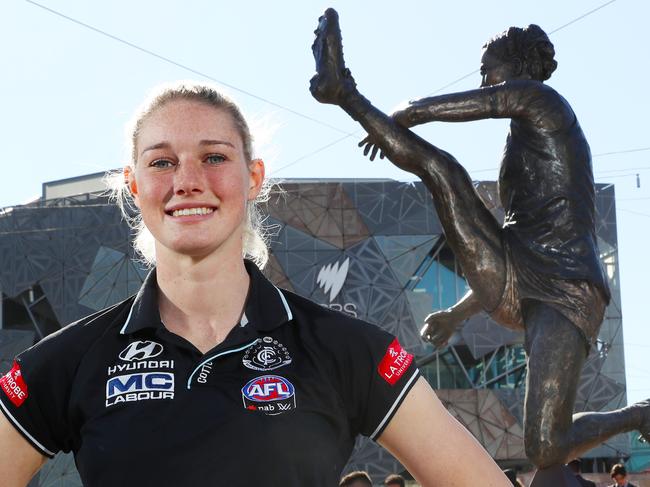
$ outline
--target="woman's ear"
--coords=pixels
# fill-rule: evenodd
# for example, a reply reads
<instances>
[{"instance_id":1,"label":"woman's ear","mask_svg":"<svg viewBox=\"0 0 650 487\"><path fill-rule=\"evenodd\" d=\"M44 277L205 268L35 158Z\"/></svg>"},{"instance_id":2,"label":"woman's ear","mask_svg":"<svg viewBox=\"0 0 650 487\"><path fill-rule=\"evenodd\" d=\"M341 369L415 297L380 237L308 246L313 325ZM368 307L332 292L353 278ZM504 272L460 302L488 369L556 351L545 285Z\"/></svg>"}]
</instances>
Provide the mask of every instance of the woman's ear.
<instances>
[{"instance_id":1,"label":"woman's ear","mask_svg":"<svg viewBox=\"0 0 650 487\"><path fill-rule=\"evenodd\" d=\"M249 187L248 200L250 201L255 199L260 192L262 188L264 180L265 174L265 167L264 163L262 159L256 158L258 159L253 159L249 165Z\"/></svg>"},{"instance_id":2,"label":"woman's ear","mask_svg":"<svg viewBox=\"0 0 650 487\"><path fill-rule=\"evenodd\" d=\"M133 198L135 204L138 206L138 189L133 168L129 166L125 166L123 169L124 178L124 182L127 186Z\"/></svg>"}]
</instances>

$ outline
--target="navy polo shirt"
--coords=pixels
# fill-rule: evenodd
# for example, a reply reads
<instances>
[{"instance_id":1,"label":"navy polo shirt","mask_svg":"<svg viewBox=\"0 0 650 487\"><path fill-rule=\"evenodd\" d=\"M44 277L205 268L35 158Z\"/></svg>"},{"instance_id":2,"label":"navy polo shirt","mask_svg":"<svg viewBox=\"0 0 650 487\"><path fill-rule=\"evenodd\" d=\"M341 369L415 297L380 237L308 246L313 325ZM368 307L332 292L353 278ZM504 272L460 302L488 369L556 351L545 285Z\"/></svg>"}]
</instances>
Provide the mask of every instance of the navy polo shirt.
<instances>
[{"instance_id":1,"label":"navy polo shirt","mask_svg":"<svg viewBox=\"0 0 650 487\"><path fill-rule=\"evenodd\" d=\"M13 425L39 452L50 457L59 451L73 451L84 486L198 486L209 485L336 486L359 433L377 439L420 374L411 355L404 351L393 336L372 325L328 309L292 293L274 287L251 262L245 262L251 281L244 315L222 343L204 354L183 338L168 331L159 318L155 270L149 274L137 296L69 325L18 356L11 371L0 379L0 407Z\"/></svg>"}]
</instances>

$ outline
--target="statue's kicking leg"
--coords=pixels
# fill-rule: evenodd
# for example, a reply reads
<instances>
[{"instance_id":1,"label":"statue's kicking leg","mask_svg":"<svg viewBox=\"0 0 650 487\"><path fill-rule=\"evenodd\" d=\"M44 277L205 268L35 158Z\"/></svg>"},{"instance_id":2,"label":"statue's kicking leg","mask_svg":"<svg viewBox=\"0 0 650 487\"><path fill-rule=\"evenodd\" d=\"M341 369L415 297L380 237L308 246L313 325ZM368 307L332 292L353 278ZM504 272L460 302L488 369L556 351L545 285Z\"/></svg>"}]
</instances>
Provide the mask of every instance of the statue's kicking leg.
<instances>
[{"instance_id":1,"label":"statue's kicking leg","mask_svg":"<svg viewBox=\"0 0 650 487\"><path fill-rule=\"evenodd\" d=\"M526 324L526 347L528 354L528 367L524 415L525 447L528 458L536 465L542 468L558 464L563 464L606 440L615 434L638 430L645 436L650 432L650 405L646 402L609 412L572 414L581 370L587 355L584 338L578 329L562 314L547 304L534 301L524 301L523 306L524 320Z\"/></svg>"},{"instance_id":2,"label":"statue's kicking leg","mask_svg":"<svg viewBox=\"0 0 650 487\"><path fill-rule=\"evenodd\" d=\"M357 90L355 81L344 63L338 17L334 10L328 9L320 19L312 49L315 57L317 74L311 80L310 89L314 97L320 102L338 105L362 125L372 140L395 165L420 177L432 194L434 203L448 242L460 264L473 292L466 300L438 315L430 315L423 333L440 343L446 343L456 324L480 309L490 312L500 304L505 283L506 272L500 225L486 207L475 190L467 172L452 156L427 142L376 108Z\"/></svg>"}]
</instances>

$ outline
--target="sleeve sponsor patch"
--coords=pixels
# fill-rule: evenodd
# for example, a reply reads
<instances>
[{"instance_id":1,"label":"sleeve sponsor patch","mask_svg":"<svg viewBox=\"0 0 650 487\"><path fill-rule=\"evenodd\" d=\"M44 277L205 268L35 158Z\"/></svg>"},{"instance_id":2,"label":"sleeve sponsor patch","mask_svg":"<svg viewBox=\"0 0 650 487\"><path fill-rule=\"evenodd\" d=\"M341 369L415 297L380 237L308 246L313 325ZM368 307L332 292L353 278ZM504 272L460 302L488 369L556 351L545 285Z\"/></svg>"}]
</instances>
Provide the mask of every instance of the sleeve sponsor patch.
<instances>
[{"instance_id":1,"label":"sleeve sponsor patch","mask_svg":"<svg viewBox=\"0 0 650 487\"><path fill-rule=\"evenodd\" d=\"M17 407L21 406L28 396L28 390L21 373L20 366L15 360L12 369L0 378L0 387L13 404Z\"/></svg>"},{"instance_id":2,"label":"sleeve sponsor patch","mask_svg":"<svg viewBox=\"0 0 650 487\"><path fill-rule=\"evenodd\" d=\"M407 369L413 360L413 355L406 352L395 338L389 346L378 367L378 372L381 377L392 386L394 385Z\"/></svg>"}]
</instances>

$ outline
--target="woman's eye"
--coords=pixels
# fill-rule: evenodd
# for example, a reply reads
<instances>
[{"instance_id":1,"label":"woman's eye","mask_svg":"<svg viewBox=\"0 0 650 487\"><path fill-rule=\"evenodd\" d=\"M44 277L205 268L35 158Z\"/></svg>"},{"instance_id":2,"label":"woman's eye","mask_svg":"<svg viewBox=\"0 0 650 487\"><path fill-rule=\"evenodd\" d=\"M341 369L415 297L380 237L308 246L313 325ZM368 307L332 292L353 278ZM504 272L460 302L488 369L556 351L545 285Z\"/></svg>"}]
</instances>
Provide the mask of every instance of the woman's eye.
<instances>
[{"instance_id":1,"label":"woman's eye","mask_svg":"<svg viewBox=\"0 0 650 487\"><path fill-rule=\"evenodd\" d=\"M161 168L167 168L172 166L173 165L172 161L165 159L157 159L149 163L150 167Z\"/></svg>"},{"instance_id":2,"label":"woman's eye","mask_svg":"<svg viewBox=\"0 0 650 487\"><path fill-rule=\"evenodd\" d=\"M206 157L205 161L210 164L219 164L225 161L227 159L222 155L217 154L213 154Z\"/></svg>"}]
</instances>

